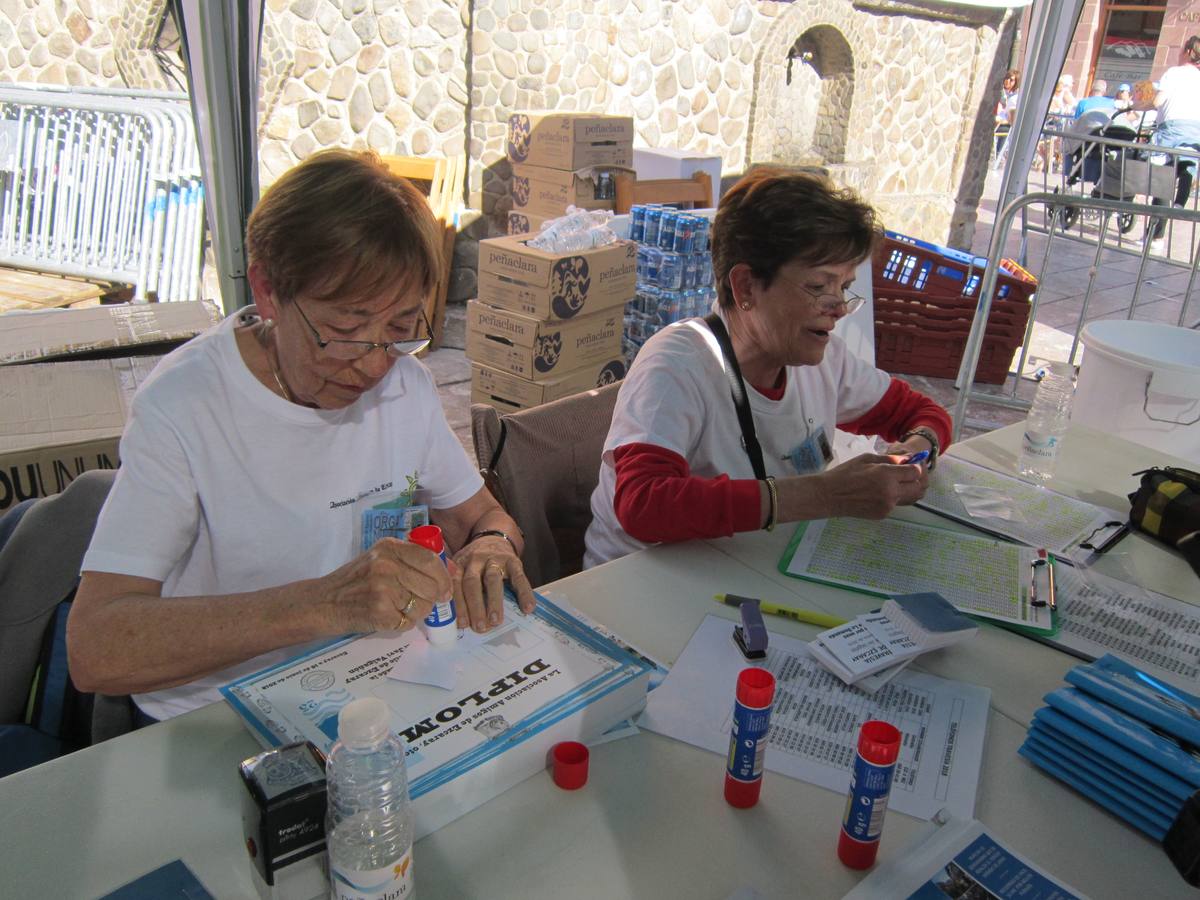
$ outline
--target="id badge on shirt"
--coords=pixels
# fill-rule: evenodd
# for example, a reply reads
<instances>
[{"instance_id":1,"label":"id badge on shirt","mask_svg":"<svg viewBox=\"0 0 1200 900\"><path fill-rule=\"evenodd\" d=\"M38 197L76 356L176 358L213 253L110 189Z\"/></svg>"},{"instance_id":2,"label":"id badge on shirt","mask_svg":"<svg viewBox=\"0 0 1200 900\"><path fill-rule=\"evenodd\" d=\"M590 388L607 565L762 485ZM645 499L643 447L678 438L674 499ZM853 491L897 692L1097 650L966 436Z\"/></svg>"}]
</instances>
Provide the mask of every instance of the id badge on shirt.
<instances>
[{"instance_id":1,"label":"id badge on shirt","mask_svg":"<svg viewBox=\"0 0 1200 900\"><path fill-rule=\"evenodd\" d=\"M797 474L803 475L814 474L822 472L833 458L832 447L822 424L802 442L792 449L785 458L790 462Z\"/></svg>"}]
</instances>

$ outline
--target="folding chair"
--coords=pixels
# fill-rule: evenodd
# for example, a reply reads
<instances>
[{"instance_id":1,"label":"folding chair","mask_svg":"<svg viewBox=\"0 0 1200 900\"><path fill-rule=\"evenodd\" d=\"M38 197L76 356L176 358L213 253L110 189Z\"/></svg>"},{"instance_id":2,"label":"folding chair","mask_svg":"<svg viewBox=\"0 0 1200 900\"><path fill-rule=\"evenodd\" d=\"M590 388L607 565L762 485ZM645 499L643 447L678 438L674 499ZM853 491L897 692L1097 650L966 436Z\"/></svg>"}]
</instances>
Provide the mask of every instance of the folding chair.
<instances>
[{"instance_id":1,"label":"folding chair","mask_svg":"<svg viewBox=\"0 0 1200 900\"><path fill-rule=\"evenodd\" d=\"M414 182L418 188L426 191L431 208L443 231L441 269L435 289L426 305L426 313L433 328L432 350L439 347L442 340L447 293L453 261L453 250L457 230L456 215L460 205L466 169L466 156L460 155L443 158L431 158L396 156L382 156L383 161L393 173Z\"/></svg>"},{"instance_id":2,"label":"folding chair","mask_svg":"<svg viewBox=\"0 0 1200 900\"><path fill-rule=\"evenodd\" d=\"M521 559L530 582L536 587L581 570L585 532L591 521L590 497L598 482L603 443L606 438L620 384L615 383L525 410L501 415L489 405L471 404L471 418L476 457L493 491L524 533L525 549Z\"/></svg>"},{"instance_id":3,"label":"folding chair","mask_svg":"<svg viewBox=\"0 0 1200 900\"><path fill-rule=\"evenodd\" d=\"M710 206L712 195L712 178L707 172L697 171L690 178L672 179L638 180L633 174L626 172L617 173L615 177L615 211L619 214L628 213L633 205L649 203L676 204L691 203L693 208L704 208Z\"/></svg>"},{"instance_id":4,"label":"folding chair","mask_svg":"<svg viewBox=\"0 0 1200 900\"><path fill-rule=\"evenodd\" d=\"M82 558L90 542L96 520L116 474L112 469L81 472L60 494L38 499L28 507L0 550L0 731L0 754L21 754L33 745L49 757L129 731L133 724L132 704L127 696L112 697L79 693L70 685L65 653L65 622L67 609L78 580ZM44 759L27 758L30 764Z\"/></svg>"}]
</instances>

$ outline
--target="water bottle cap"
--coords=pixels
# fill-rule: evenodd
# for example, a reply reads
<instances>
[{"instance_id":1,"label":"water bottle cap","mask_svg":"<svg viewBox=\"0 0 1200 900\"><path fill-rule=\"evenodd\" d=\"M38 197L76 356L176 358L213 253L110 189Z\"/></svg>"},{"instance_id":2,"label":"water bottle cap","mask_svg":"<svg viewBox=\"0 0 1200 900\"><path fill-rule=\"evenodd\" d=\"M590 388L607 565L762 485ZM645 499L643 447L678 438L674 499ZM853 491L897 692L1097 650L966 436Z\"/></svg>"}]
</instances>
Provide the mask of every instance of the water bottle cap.
<instances>
[{"instance_id":1,"label":"water bottle cap","mask_svg":"<svg viewBox=\"0 0 1200 900\"><path fill-rule=\"evenodd\" d=\"M344 745L353 749L365 749L378 743L388 734L390 723L390 709L384 701L378 698L369 697L354 700L341 709L339 716L338 737Z\"/></svg>"}]
</instances>

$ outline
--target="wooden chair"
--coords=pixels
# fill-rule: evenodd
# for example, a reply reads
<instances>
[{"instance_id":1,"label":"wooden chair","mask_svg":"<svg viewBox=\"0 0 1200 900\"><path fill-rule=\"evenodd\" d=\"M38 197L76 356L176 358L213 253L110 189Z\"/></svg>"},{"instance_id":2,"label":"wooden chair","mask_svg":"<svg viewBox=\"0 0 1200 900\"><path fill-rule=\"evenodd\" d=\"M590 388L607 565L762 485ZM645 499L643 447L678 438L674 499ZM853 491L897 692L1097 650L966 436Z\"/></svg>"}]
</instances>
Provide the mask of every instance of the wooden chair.
<instances>
[{"instance_id":1,"label":"wooden chair","mask_svg":"<svg viewBox=\"0 0 1200 900\"><path fill-rule=\"evenodd\" d=\"M690 178L676 179L638 180L634 174L625 172L615 175L615 211L619 214L628 213L633 205L651 203L676 204L691 203L693 208L706 208L711 204L712 190L711 175L702 171L696 171Z\"/></svg>"},{"instance_id":2,"label":"wooden chair","mask_svg":"<svg viewBox=\"0 0 1200 900\"><path fill-rule=\"evenodd\" d=\"M410 180L427 193L430 206L442 229L443 235L441 270L435 289L426 305L426 313L433 329L432 349L441 345L444 324L445 308L456 234L455 216L461 203L462 192L466 171L466 155L443 158L432 158L397 156L384 156L383 161L393 173Z\"/></svg>"},{"instance_id":3,"label":"wooden chair","mask_svg":"<svg viewBox=\"0 0 1200 900\"><path fill-rule=\"evenodd\" d=\"M585 535L592 518L590 500L599 478L601 456L620 385L615 383L513 413L502 414L487 404L471 404L472 433L476 456L490 488L523 532L525 544L522 562L532 585L538 586L581 570Z\"/></svg>"}]
</instances>

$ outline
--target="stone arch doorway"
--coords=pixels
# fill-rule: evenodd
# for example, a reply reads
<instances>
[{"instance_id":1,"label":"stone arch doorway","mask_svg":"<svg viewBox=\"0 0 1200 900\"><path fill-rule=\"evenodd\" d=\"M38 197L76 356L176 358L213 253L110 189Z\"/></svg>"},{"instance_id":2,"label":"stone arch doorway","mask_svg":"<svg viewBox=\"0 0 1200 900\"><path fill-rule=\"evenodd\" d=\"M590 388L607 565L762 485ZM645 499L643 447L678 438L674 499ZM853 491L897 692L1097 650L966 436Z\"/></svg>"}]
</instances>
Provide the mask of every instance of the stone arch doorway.
<instances>
[{"instance_id":1,"label":"stone arch doorway","mask_svg":"<svg viewBox=\"0 0 1200 900\"><path fill-rule=\"evenodd\" d=\"M792 120L786 144L777 139L774 156L781 161L792 161L798 158L815 158L828 165L846 161L846 139L854 88L853 54L848 42L838 29L830 25L817 25L805 30L788 51L781 114ZM783 133L777 131L777 138L786 138Z\"/></svg>"}]
</instances>

